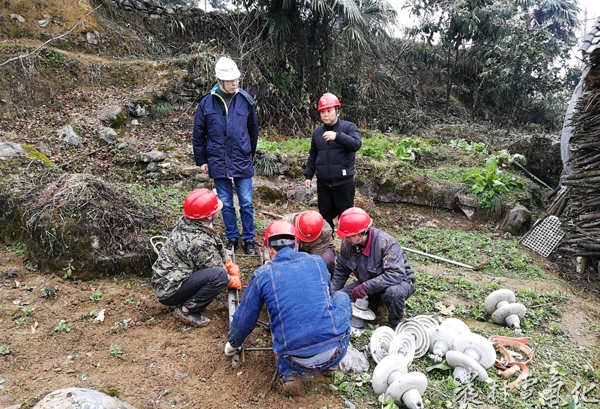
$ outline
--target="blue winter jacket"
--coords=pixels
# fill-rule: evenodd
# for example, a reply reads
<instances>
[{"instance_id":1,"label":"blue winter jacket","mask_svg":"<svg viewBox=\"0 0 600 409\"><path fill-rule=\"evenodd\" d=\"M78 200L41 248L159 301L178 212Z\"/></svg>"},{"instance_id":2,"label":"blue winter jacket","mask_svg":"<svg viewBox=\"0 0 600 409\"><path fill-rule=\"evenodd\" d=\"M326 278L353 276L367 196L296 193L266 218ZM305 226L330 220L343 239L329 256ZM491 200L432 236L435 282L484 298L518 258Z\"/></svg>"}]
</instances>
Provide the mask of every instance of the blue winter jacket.
<instances>
[{"instance_id":1,"label":"blue winter jacket","mask_svg":"<svg viewBox=\"0 0 600 409\"><path fill-rule=\"evenodd\" d=\"M384 292L388 287L400 284L404 281L415 283L416 277L397 240L387 233L375 228L371 228L371 245L367 256L363 253L357 254L351 244L344 240L341 245L340 252L337 258L332 280L333 290L338 290L344 287L351 273L355 275L359 283L364 283L368 294Z\"/></svg>"},{"instance_id":2,"label":"blue winter jacket","mask_svg":"<svg viewBox=\"0 0 600 409\"><path fill-rule=\"evenodd\" d=\"M227 337L232 346L239 347L256 326L262 306L266 304L270 320L270 327L273 337L273 349L276 354L282 356L309 357L336 347L349 339L352 311L349 297L342 298L342 303L338 305L333 304L330 278L326 265L320 256L295 251L290 248L282 248L272 261L256 270L248 286L244 292L239 306L234 314Z\"/></svg>"},{"instance_id":3,"label":"blue winter jacket","mask_svg":"<svg viewBox=\"0 0 600 409\"><path fill-rule=\"evenodd\" d=\"M228 108L220 96L216 94L218 83L205 95L200 99L195 116L193 135L193 148L196 165L200 166L208 163L209 173L210 178L246 178L254 176L253 162L258 140L258 121L255 106L255 102L251 96L243 90L239 89L232 98Z\"/></svg>"}]
</instances>

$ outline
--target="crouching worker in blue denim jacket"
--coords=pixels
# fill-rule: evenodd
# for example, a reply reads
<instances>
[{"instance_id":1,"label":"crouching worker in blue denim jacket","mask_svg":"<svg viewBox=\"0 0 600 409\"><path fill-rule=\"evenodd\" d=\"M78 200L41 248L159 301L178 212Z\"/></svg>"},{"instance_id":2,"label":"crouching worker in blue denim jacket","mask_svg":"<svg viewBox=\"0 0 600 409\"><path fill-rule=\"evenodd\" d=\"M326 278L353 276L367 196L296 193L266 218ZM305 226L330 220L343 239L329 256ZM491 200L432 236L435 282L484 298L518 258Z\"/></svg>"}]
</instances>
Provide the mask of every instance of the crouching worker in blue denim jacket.
<instances>
[{"instance_id":1,"label":"crouching worker in blue denim jacket","mask_svg":"<svg viewBox=\"0 0 600 409\"><path fill-rule=\"evenodd\" d=\"M329 272L322 257L296 251L297 240L294 226L285 220L276 220L269 225L265 233L264 244L270 253L271 261L256 270L242 297L240 304L233 316L225 348L225 354L231 356L235 354L246 338L256 326L262 306L266 304L268 310L273 341L273 349L277 357L277 367L284 394L291 396L302 392L301 373L322 371L336 366L346 353L350 337L352 311L349 296L342 292L332 292Z\"/></svg>"}]
</instances>

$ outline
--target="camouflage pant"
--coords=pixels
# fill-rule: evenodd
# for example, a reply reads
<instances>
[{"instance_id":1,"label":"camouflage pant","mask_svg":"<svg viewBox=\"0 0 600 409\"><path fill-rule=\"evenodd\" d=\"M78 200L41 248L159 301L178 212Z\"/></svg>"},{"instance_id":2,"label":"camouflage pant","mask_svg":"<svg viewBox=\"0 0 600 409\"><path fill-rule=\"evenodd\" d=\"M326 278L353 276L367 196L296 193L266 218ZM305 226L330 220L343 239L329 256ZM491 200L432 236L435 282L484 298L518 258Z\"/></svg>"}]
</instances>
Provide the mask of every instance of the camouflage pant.
<instances>
[{"instance_id":1,"label":"camouflage pant","mask_svg":"<svg viewBox=\"0 0 600 409\"><path fill-rule=\"evenodd\" d=\"M181 286L173 296L163 300L159 300L163 305L172 306L184 305L191 313L199 314L215 299L220 291L228 285L228 276L225 267L214 267L205 269L198 270L191 274L189 278L183 282Z\"/></svg>"}]
</instances>

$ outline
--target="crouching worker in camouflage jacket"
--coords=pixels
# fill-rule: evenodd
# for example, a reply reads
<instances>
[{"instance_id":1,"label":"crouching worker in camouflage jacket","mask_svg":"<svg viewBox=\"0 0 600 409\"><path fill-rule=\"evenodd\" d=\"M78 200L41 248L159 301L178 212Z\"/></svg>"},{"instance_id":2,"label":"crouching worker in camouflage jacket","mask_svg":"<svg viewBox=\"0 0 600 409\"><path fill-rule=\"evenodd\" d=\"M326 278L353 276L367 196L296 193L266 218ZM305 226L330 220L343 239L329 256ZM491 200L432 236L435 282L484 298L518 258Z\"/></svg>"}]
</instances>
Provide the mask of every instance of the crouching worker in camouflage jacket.
<instances>
[{"instance_id":1,"label":"crouching worker in camouflage jacket","mask_svg":"<svg viewBox=\"0 0 600 409\"><path fill-rule=\"evenodd\" d=\"M223 208L223 202L208 189L198 189L191 192L185 199L183 209L184 217L181 218L160 250L158 257L152 268L153 272L151 283L156 297L163 305L176 307L175 313L179 319L186 323L199 327L207 325L211 320L201 314L224 287L241 289L240 271L227 254L223 242L214 229L212 223L215 216Z\"/></svg>"}]
</instances>

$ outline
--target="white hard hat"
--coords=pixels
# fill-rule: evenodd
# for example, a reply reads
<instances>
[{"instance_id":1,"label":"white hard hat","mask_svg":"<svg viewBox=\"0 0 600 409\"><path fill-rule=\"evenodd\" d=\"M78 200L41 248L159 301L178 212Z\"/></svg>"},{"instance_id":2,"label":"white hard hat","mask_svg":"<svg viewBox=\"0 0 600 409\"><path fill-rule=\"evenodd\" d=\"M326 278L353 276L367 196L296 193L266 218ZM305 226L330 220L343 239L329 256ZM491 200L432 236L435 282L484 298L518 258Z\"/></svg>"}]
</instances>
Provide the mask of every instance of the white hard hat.
<instances>
[{"instance_id":1,"label":"white hard hat","mask_svg":"<svg viewBox=\"0 0 600 409\"><path fill-rule=\"evenodd\" d=\"M238 79L241 75L235 62L230 59L225 57L221 57L217 62L215 66L215 73L217 78L221 80L226 80L226 81Z\"/></svg>"}]
</instances>

